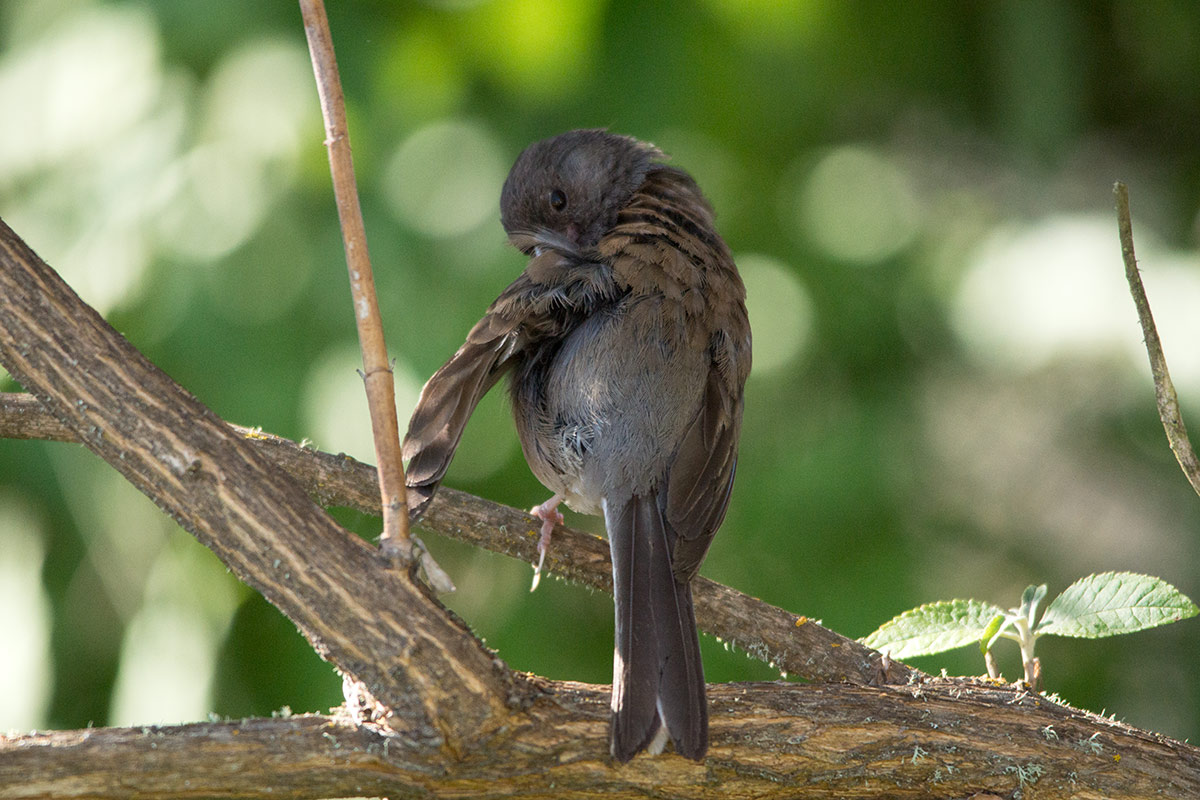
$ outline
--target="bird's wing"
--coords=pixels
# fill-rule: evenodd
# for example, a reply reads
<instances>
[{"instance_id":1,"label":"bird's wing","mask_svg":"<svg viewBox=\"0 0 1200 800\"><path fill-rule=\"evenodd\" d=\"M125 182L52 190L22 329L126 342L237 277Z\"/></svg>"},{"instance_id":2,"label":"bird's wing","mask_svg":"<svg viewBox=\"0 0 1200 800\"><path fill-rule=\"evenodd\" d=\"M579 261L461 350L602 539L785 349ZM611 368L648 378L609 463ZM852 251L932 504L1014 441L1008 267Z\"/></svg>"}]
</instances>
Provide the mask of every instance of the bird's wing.
<instances>
[{"instance_id":1,"label":"bird's wing","mask_svg":"<svg viewBox=\"0 0 1200 800\"><path fill-rule=\"evenodd\" d=\"M668 472L665 510L667 519L679 537L675 547L673 566L677 580L687 582L696 574L725 515L735 475L743 404L740 385L733 390L723 379L720 370L713 368L709 374L700 408L686 430Z\"/></svg>"},{"instance_id":2,"label":"bird's wing","mask_svg":"<svg viewBox=\"0 0 1200 800\"><path fill-rule=\"evenodd\" d=\"M417 516L426 508L447 470L470 417L483 395L534 346L548 339L560 339L598 306L612 301L617 291L607 266L549 251L532 258L524 272L500 294L468 335L465 344L426 382L414 411L403 446L403 457L410 460L406 477L410 516Z\"/></svg>"},{"instance_id":3,"label":"bird's wing","mask_svg":"<svg viewBox=\"0 0 1200 800\"><path fill-rule=\"evenodd\" d=\"M488 313L471 331L466 342L426 383L410 421L403 445L403 458L410 459L406 473L407 496L410 515L416 516L425 510L448 468L468 420L480 400L512 364L512 356L517 348L519 324Z\"/></svg>"},{"instance_id":4,"label":"bird's wing","mask_svg":"<svg viewBox=\"0 0 1200 800\"><path fill-rule=\"evenodd\" d=\"M613 232L600 247L613 262L616 279L630 285L635 293L661 297L664 307L674 307L676 314L664 314L664 324L677 320L675 330L683 328L690 347L707 348L709 368L698 410L690 421L666 472L665 519L679 536L674 553L674 574L682 582L694 577L725 514L734 477L743 405L743 388L751 363L750 331L744 304L745 291L728 249L713 229L712 212L695 183L685 172L662 166L652 169L643 188L619 217Z\"/></svg>"}]
</instances>

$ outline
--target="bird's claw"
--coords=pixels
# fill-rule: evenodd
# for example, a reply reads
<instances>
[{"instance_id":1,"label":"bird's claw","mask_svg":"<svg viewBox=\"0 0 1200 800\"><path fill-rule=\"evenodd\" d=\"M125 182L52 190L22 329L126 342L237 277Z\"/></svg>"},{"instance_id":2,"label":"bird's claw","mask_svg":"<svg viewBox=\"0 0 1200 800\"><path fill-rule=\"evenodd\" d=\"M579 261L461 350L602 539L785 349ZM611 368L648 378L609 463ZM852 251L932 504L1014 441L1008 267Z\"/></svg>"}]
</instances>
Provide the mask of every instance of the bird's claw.
<instances>
[{"instance_id":1,"label":"bird's claw","mask_svg":"<svg viewBox=\"0 0 1200 800\"><path fill-rule=\"evenodd\" d=\"M539 558L535 569L530 591L535 591L539 584L546 555L555 526L564 522L564 515L556 509L562 500L561 496L556 495L544 503L535 507L530 510L530 514L542 520L539 539L537 547Z\"/></svg>"}]
</instances>

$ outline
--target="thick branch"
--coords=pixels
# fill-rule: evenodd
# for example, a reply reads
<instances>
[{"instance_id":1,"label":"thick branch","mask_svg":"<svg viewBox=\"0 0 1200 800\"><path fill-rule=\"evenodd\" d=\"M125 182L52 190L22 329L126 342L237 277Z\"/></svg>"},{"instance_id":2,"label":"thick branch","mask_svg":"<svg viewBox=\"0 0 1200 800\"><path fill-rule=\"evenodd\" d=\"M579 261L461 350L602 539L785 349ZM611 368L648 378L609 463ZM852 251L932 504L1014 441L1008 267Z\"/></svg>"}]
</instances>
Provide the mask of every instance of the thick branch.
<instances>
[{"instance_id":1,"label":"thick branch","mask_svg":"<svg viewBox=\"0 0 1200 800\"><path fill-rule=\"evenodd\" d=\"M346 718L315 716L133 729L106 729L36 734L0 741L0 800L33 796L190 798L200 796L259 798L319 798L351 795L450 798L470 796L728 798L964 798L986 793L1040 798L1194 798L1200 796L1200 749L1149 734L1006 687L938 680L918 687L870 687L782 684L724 685L713 687L712 743L707 761L700 765L675 756L641 757L620 768L606 760L607 689L570 683L549 683L524 714L462 760Z\"/></svg>"},{"instance_id":2,"label":"thick branch","mask_svg":"<svg viewBox=\"0 0 1200 800\"><path fill-rule=\"evenodd\" d=\"M399 717L395 722L414 738L458 748L502 723L514 678L465 629L404 574L383 569L378 552L337 526L295 481L261 457L245 440L146 359L79 298L5 225L0 221L0 362L91 450L104 459L193 534L241 578L292 619L319 652Z\"/></svg>"},{"instance_id":3,"label":"thick branch","mask_svg":"<svg viewBox=\"0 0 1200 800\"><path fill-rule=\"evenodd\" d=\"M922 674L896 661L889 665L886 676L877 653L818 624L700 576L693 586L699 628L794 676L817 681L888 682L907 683ZM351 507L368 514L380 514L374 469L351 458L303 448L291 441L256 430L234 426L258 451L293 476L322 505ZM441 488L421 522L422 528L533 564L537 562L536 544L540 522L523 512L447 488ZM555 533L555 542L548 555L546 569L568 580L611 593L611 567L607 542L593 535L560 526ZM74 440L74 435L40 407L34 397L0 393L0 437Z\"/></svg>"}]
</instances>

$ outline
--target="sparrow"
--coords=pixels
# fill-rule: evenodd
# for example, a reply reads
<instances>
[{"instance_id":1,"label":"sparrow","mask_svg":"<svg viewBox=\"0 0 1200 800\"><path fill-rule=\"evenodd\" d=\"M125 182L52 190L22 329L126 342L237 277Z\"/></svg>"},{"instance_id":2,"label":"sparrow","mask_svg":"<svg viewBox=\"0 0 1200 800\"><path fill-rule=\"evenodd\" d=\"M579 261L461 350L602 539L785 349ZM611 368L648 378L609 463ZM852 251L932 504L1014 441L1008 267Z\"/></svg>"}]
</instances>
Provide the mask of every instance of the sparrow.
<instances>
[{"instance_id":1,"label":"sparrow","mask_svg":"<svg viewBox=\"0 0 1200 800\"><path fill-rule=\"evenodd\" d=\"M658 754L669 737L679 755L702 761L708 746L708 707L690 586L726 513L736 468L745 382L751 366L751 338L743 285L729 250L715 229L713 211L694 180L684 171L664 164L665 155L651 144L602 130L575 130L531 144L519 155L501 191L501 221L511 243L530 258L523 272L494 301L460 348L424 385L404 442L410 512L415 519L427 506L447 470L466 423L481 397L506 374L516 427L528 466L554 496L532 512L544 520L539 548L543 556L562 501L578 512L603 515L611 549L615 606L615 635L610 752L622 764L643 750Z\"/></svg>"}]
</instances>

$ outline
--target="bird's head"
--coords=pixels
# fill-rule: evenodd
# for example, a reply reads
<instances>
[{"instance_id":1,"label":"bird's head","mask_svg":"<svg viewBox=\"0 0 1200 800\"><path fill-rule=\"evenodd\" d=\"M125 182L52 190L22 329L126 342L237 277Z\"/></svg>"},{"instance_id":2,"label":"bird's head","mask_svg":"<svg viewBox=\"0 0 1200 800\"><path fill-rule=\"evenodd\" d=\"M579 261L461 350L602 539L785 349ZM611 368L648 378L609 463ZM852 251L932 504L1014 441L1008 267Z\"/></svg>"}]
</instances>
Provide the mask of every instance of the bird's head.
<instances>
[{"instance_id":1,"label":"bird's head","mask_svg":"<svg viewBox=\"0 0 1200 800\"><path fill-rule=\"evenodd\" d=\"M641 185L653 163L664 155L652 145L602 130L589 129L572 131L533 143L519 155L505 182L501 197L501 221L512 243L526 254L536 254L546 249L552 249L571 255L579 255L593 247L616 222L617 214Z\"/></svg>"}]
</instances>

